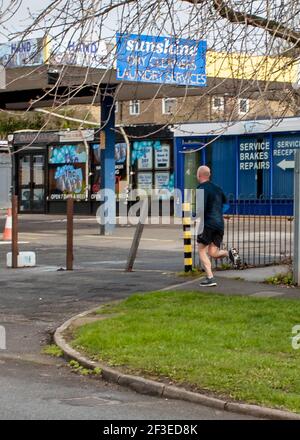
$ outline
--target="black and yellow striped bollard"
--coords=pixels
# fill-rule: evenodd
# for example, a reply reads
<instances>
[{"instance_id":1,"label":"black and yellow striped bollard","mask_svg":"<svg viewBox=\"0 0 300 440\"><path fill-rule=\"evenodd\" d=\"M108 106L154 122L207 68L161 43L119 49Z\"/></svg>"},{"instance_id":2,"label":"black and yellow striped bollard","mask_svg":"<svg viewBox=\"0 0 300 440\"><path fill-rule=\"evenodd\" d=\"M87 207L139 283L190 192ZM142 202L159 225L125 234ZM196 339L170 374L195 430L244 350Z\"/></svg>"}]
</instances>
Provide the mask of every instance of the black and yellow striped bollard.
<instances>
[{"instance_id":1,"label":"black and yellow striped bollard","mask_svg":"<svg viewBox=\"0 0 300 440\"><path fill-rule=\"evenodd\" d=\"M191 223L191 204L187 202L186 202L182 204L182 217L183 223L184 245L184 271L187 272L192 271L193 266L192 251L192 246Z\"/></svg>"}]
</instances>

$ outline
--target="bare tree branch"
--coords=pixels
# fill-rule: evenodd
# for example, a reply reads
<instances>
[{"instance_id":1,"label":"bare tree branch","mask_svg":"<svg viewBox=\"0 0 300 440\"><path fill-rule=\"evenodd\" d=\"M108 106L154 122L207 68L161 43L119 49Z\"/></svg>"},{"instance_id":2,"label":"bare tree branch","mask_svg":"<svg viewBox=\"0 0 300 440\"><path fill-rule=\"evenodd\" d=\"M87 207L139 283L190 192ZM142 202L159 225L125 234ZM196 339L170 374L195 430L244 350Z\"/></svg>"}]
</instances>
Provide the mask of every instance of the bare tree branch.
<instances>
[{"instance_id":1,"label":"bare tree branch","mask_svg":"<svg viewBox=\"0 0 300 440\"><path fill-rule=\"evenodd\" d=\"M287 1L279 0L80 0L47 0L47 6L33 7L28 12L28 16L18 20L13 16L25 5L25 0L0 0L0 36L6 40L22 42L30 38L47 36L47 47L52 48L44 68L56 69L58 73L56 84L51 83L43 88L28 107L28 111L45 102L53 103L52 109L56 111L77 100L78 95L88 87L94 95L91 99L90 105L96 104L102 89L112 73L116 32L127 34L144 34L196 40L206 40L208 48L207 65L213 65L215 71L210 70L210 76L218 78L210 82L210 86L201 91L201 104L196 100L193 108L188 108L186 104L189 97L189 86L184 91L174 113L165 118L164 122L175 123L179 120L197 120L201 114L199 107L207 106L214 96L223 93L237 102L241 96L260 102L267 116L272 117L269 103L274 90L275 100L289 110L292 101L297 113L297 91L292 89L288 79L285 84L285 71L292 72L299 56L300 42L300 0ZM67 69L72 62L68 43L81 45L87 42L107 43L106 68L99 67L104 71L95 80L85 54L80 58L82 65L76 61L76 66L86 67L86 73L79 75L77 71ZM37 75L42 66L22 70L7 81L7 87L11 88L22 79L28 81L31 75ZM143 106L141 113L146 115L154 100L162 96L163 84ZM241 117L233 106L226 114L227 122ZM130 99L138 99L138 86L132 86ZM275 87L273 79L281 76L281 83ZM220 118L225 115L209 114L212 119ZM126 86L126 82L118 86L119 91ZM244 118L253 117L252 113L243 116ZM233 79L228 87L228 76ZM211 54L217 55L214 61ZM163 96L168 98L167 93L163 92Z\"/></svg>"},{"instance_id":2,"label":"bare tree branch","mask_svg":"<svg viewBox=\"0 0 300 440\"><path fill-rule=\"evenodd\" d=\"M295 31L292 29L283 25L275 20L270 20L266 18L253 14L238 11L228 5L228 2L221 0L212 0L212 4L214 8L222 18L227 20L232 23L239 24L243 24L247 26L251 26L255 27L260 28L277 38L281 38L295 45L295 47L300 47L300 32ZM182 0L189 3L198 5L206 3L206 0Z\"/></svg>"}]
</instances>

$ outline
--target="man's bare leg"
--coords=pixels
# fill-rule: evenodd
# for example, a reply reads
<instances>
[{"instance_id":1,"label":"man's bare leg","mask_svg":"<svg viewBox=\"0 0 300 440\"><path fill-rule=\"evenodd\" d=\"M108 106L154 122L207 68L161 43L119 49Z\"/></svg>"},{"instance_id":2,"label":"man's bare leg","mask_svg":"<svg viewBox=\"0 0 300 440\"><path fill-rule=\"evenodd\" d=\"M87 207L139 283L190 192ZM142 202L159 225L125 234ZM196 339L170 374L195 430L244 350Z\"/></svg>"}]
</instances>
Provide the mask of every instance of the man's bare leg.
<instances>
[{"instance_id":1,"label":"man's bare leg","mask_svg":"<svg viewBox=\"0 0 300 440\"><path fill-rule=\"evenodd\" d=\"M199 251L199 256L202 266L206 272L207 278L213 278L213 275L211 267L211 262L209 258L207 253L210 246L199 243L198 249Z\"/></svg>"},{"instance_id":2,"label":"man's bare leg","mask_svg":"<svg viewBox=\"0 0 300 440\"><path fill-rule=\"evenodd\" d=\"M208 245L208 252L209 256L210 256L216 259L228 257L229 255L229 254L227 250L220 250L214 243L210 243L212 244Z\"/></svg>"}]
</instances>

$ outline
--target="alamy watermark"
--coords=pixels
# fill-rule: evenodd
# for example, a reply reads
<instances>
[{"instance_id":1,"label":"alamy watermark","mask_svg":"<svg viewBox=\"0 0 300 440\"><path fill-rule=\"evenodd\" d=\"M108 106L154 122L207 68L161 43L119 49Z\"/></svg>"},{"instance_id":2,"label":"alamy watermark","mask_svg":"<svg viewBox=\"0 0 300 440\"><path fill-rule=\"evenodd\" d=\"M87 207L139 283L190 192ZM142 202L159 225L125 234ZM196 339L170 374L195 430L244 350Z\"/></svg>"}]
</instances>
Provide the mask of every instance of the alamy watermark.
<instances>
[{"instance_id":1,"label":"alamy watermark","mask_svg":"<svg viewBox=\"0 0 300 440\"><path fill-rule=\"evenodd\" d=\"M155 190L148 191L140 189L136 189L127 193L121 194L120 199L118 217L118 224L123 225L135 225L139 222L153 225L161 223L164 224L182 224L182 202L190 203L190 212L184 215L189 215L191 219L191 227L197 222L197 232L201 228L201 224L204 217L204 189L187 190L183 193L179 188L172 191L166 190ZM116 199L115 192L109 189L103 189L97 195L97 199L101 204L97 211L96 216L97 221L100 225L111 224L116 224ZM141 211L147 212L149 214L141 218Z\"/></svg>"},{"instance_id":2,"label":"alamy watermark","mask_svg":"<svg viewBox=\"0 0 300 440\"><path fill-rule=\"evenodd\" d=\"M6 350L6 331L4 326L0 326L0 350Z\"/></svg>"},{"instance_id":3,"label":"alamy watermark","mask_svg":"<svg viewBox=\"0 0 300 440\"><path fill-rule=\"evenodd\" d=\"M294 336L292 338L292 348L296 350L298 350L300 347L300 325L295 325L292 329L292 333Z\"/></svg>"}]
</instances>

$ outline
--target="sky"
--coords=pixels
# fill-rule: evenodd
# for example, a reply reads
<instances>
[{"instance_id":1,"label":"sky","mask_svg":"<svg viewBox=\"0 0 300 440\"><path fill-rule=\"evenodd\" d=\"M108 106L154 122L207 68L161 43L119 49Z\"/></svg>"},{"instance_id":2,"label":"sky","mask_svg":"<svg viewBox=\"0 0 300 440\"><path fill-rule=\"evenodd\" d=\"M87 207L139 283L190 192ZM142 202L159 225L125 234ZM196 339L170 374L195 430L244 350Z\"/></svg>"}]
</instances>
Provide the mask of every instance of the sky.
<instances>
[{"instance_id":1,"label":"sky","mask_svg":"<svg viewBox=\"0 0 300 440\"><path fill-rule=\"evenodd\" d=\"M51 0L43 0L39 1L35 0L23 0L19 9L14 13L9 22L5 24L5 27L0 24L0 43L7 42L8 40L8 33L6 27L11 31L15 32L23 28L30 23L29 16L29 10L32 12L38 12L38 9L43 9L50 4ZM10 0L2 0L2 3L0 0L0 5L3 4L2 10L10 4ZM37 2L39 6L37 10Z\"/></svg>"},{"instance_id":2,"label":"sky","mask_svg":"<svg viewBox=\"0 0 300 440\"><path fill-rule=\"evenodd\" d=\"M158 26L163 36L172 34L172 25L176 26L184 30L187 35L182 35L183 37L188 38L202 39L201 32L201 26L204 33L204 37L208 42L208 47L212 47L216 41L220 42L214 47L220 50L229 49L230 44L233 50L251 50L251 47L256 50L260 45L263 53L265 41L262 37L262 33L259 30L251 31L251 35L243 33L243 26L234 26L221 20L216 20L214 24L214 29L209 29L209 23L205 22L205 17L202 13L192 26L188 26L189 20L189 16L186 10L191 10L191 6L178 0L174 0L170 3L175 9L181 8L180 13L171 11L169 15L165 14L165 19L158 19ZM12 1L16 3L21 2L21 5L8 22L4 25L0 24L0 43L7 42L9 38L9 32L16 32L27 26L30 22L29 15L29 11L34 14L38 14L39 10L44 10L53 0L0 0L0 17L3 9ZM114 34L119 29L119 15L121 12L121 7L118 12L117 9L109 15L109 19L105 20L101 32L101 39ZM247 4L251 4L253 8L251 12L256 12L255 7L266 6L266 1L258 0L242 0ZM155 27L155 19L148 19L149 31L152 34L158 31ZM43 31L31 35L32 38L42 36ZM272 0L271 4L275 5L277 0ZM242 2L236 0L235 4L237 5ZM87 4L93 0L85 0ZM147 5L147 0L142 4ZM261 12L259 7L257 12ZM131 28L131 32L135 29ZM104 5L106 0L103 0Z\"/></svg>"},{"instance_id":3,"label":"sky","mask_svg":"<svg viewBox=\"0 0 300 440\"><path fill-rule=\"evenodd\" d=\"M30 14L37 15L41 10L45 10L52 2L52 0L44 0L40 1L34 0L0 0L0 18L1 16L1 5L3 5L2 10L4 10L11 1L15 1L16 3L21 2L20 6L17 10L4 25L0 25L0 43L8 42L12 38L9 34L19 32L30 24L32 17L30 20ZM116 31L119 31L120 21L120 17L122 13L122 9L120 8L112 11L102 24L101 37L107 37L114 36ZM165 35L171 34L172 32L171 28L173 23L173 19L167 20L161 20L162 24L158 24L161 28L161 32ZM149 19L150 27L150 33L155 34L155 19ZM186 3L178 2L176 6L178 8L188 9L190 6ZM34 38L43 36L43 31L31 33L31 38ZM188 14L183 14L179 20L188 20ZM138 29L131 30L131 33L139 33ZM111 0L103 0L102 5L110 1ZM137 20L132 20L136 23L136 27L138 27ZM86 0L87 4L91 0ZM98 30L96 34L98 39ZM58 27L55 31L58 32ZM175 5L176 0L174 2Z\"/></svg>"}]
</instances>

